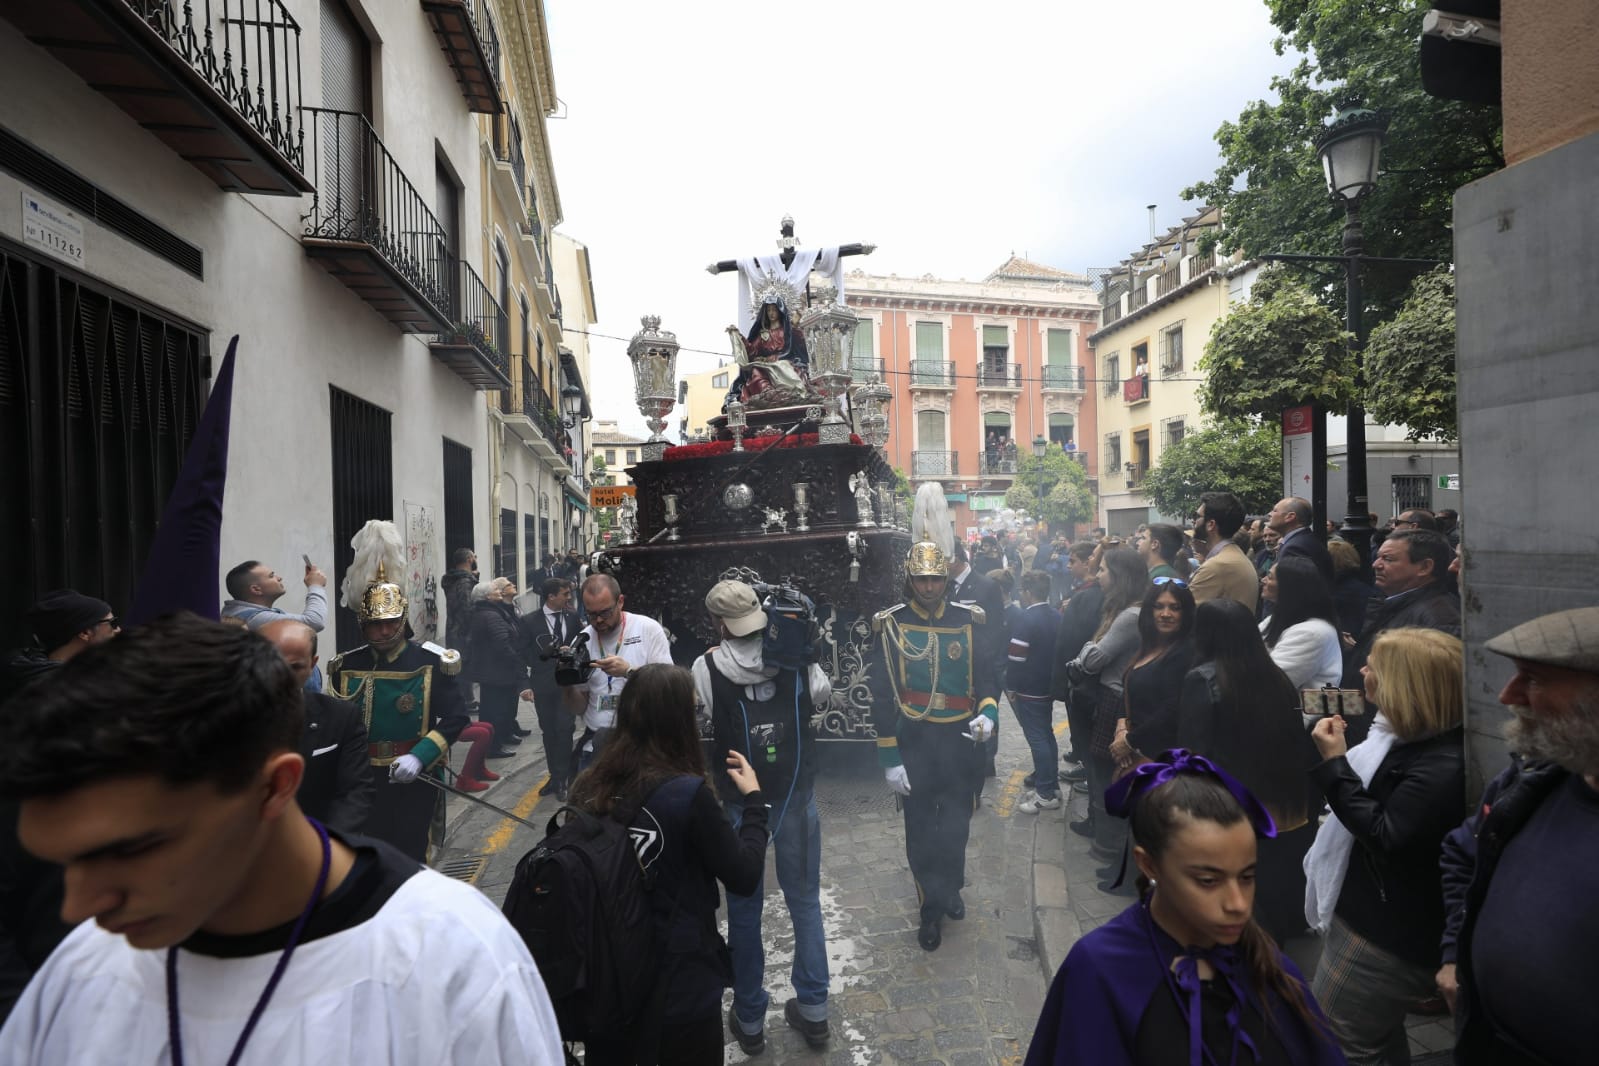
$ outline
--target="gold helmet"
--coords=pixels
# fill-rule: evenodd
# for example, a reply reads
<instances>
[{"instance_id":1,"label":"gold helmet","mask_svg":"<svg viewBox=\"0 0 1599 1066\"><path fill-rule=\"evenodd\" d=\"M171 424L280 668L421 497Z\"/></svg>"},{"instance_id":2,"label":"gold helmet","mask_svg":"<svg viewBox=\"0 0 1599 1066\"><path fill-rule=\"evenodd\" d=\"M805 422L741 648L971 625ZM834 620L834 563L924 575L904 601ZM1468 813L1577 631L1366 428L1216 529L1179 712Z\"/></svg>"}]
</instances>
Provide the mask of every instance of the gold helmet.
<instances>
[{"instance_id":1,"label":"gold helmet","mask_svg":"<svg viewBox=\"0 0 1599 1066\"><path fill-rule=\"evenodd\" d=\"M949 558L938 545L928 540L913 544L906 558L906 572L908 577L927 576L948 577Z\"/></svg>"},{"instance_id":2,"label":"gold helmet","mask_svg":"<svg viewBox=\"0 0 1599 1066\"><path fill-rule=\"evenodd\" d=\"M401 619L407 616L408 602L401 585L389 578L389 574L400 575L404 574L404 551L399 532L392 522L374 520L367 522L351 541L355 556L346 573L342 588L342 603L355 612L361 623Z\"/></svg>"}]
</instances>

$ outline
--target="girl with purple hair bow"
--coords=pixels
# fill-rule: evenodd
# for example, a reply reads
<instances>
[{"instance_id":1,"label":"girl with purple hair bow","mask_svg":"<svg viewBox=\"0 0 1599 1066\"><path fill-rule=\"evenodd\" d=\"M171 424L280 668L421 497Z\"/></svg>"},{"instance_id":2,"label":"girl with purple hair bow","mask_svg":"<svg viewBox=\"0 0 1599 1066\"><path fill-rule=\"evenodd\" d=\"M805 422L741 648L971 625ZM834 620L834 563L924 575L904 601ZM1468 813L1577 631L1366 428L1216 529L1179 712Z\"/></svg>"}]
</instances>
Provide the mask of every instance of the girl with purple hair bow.
<instances>
[{"instance_id":1,"label":"girl with purple hair bow","mask_svg":"<svg viewBox=\"0 0 1599 1066\"><path fill-rule=\"evenodd\" d=\"M1173 748L1121 778L1105 792L1106 811L1129 820L1141 899L1076 943L1055 977L1027 1055L1026 1066L1182 1064L1189 1066L1332 1066L1345 1063L1300 973L1252 918L1257 836L1275 837L1273 818L1247 789L1209 759Z\"/></svg>"}]
</instances>

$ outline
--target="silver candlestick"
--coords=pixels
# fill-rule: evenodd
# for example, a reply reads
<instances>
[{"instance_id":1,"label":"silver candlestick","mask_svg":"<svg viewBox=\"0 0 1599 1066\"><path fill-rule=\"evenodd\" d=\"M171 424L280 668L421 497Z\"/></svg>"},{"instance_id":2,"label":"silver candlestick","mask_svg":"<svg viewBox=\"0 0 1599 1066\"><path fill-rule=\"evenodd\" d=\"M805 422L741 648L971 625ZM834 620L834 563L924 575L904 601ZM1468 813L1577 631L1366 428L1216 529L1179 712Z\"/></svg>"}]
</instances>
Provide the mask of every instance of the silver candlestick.
<instances>
[{"instance_id":1,"label":"silver candlestick","mask_svg":"<svg viewBox=\"0 0 1599 1066\"><path fill-rule=\"evenodd\" d=\"M661 460L669 443L663 434L666 424L666 416L676 403L676 360L680 344L672 332L660 330L660 316L646 315L641 318L642 329L631 339L627 353L632 365L635 382L635 396L638 407L652 433L641 449L641 457L647 462Z\"/></svg>"},{"instance_id":2,"label":"silver candlestick","mask_svg":"<svg viewBox=\"0 0 1599 1066\"><path fill-rule=\"evenodd\" d=\"M808 496L808 483L802 482L796 482L791 485L794 499L795 527L796 532L808 532L810 528L807 521L809 507Z\"/></svg>"},{"instance_id":3,"label":"silver candlestick","mask_svg":"<svg viewBox=\"0 0 1599 1066\"><path fill-rule=\"evenodd\" d=\"M663 517L668 528L667 541L675 542L680 540L680 534L677 528L681 518L677 506L678 497L674 494L666 494L662 496L664 512Z\"/></svg>"},{"instance_id":4,"label":"silver candlestick","mask_svg":"<svg viewBox=\"0 0 1599 1066\"><path fill-rule=\"evenodd\" d=\"M744 452L742 441L747 428L747 421L745 407L740 401L735 400L728 403L726 412L727 418L726 424L733 437L733 452Z\"/></svg>"}]
</instances>

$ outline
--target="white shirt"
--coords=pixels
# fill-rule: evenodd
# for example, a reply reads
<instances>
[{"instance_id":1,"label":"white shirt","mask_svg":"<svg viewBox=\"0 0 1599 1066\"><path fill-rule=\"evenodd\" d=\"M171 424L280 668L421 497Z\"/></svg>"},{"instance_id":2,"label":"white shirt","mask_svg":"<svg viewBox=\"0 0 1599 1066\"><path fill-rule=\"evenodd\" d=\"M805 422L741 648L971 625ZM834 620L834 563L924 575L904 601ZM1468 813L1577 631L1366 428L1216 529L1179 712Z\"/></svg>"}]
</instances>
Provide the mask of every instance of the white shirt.
<instances>
[{"instance_id":1,"label":"white shirt","mask_svg":"<svg viewBox=\"0 0 1599 1066\"><path fill-rule=\"evenodd\" d=\"M1343 677L1343 649L1335 627L1323 619L1310 619L1285 629L1269 652L1275 664L1286 673L1297 689L1318 688L1328 685L1338 685ZM1270 622L1269 618L1259 624L1264 638Z\"/></svg>"},{"instance_id":2,"label":"white shirt","mask_svg":"<svg viewBox=\"0 0 1599 1066\"><path fill-rule=\"evenodd\" d=\"M618 654L633 668L652 663L673 663L670 646L664 629L652 618L624 611L616 629L601 638L590 624L583 631L588 637L588 650L594 660ZM595 668L588 679L588 701L584 716L585 726L593 731L614 726L616 702L626 683L626 678L614 678Z\"/></svg>"},{"instance_id":3,"label":"white shirt","mask_svg":"<svg viewBox=\"0 0 1599 1066\"><path fill-rule=\"evenodd\" d=\"M455 1063L563 1066L557 1021L536 966L520 938L482 892L425 869L406 880L374 916L357 925L299 946L244 1049L243 1064L378 1063L409 1066ZM0 1034L0 1062L53 1066L111 1063L146 1066L170 1062L164 950L140 950L86 920L63 941L28 986ZM201 1066L226 1062L278 959L278 952L236 959L201 955L179 949L178 969L184 1061Z\"/></svg>"}]
</instances>

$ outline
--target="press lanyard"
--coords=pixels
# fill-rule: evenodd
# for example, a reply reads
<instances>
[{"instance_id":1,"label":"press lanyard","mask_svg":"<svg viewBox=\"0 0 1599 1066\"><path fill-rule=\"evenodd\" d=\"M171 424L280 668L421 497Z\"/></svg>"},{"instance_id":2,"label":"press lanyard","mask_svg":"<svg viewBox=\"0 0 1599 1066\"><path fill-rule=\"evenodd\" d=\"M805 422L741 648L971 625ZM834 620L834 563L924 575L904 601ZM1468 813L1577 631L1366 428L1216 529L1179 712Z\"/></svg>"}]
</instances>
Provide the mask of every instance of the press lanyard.
<instances>
[{"instance_id":1,"label":"press lanyard","mask_svg":"<svg viewBox=\"0 0 1599 1066\"><path fill-rule=\"evenodd\" d=\"M610 654L618 654L625 634L626 616L623 612L620 621L617 639ZM598 642L602 658L607 657L603 644L603 638L596 633L596 638ZM607 693L611 692L615 678L607 674Z\"/></svg>"},{"instance_id":2,"label":"press lanyard","mask_svg":"<svg viewBox=\"0 0 1599 1066\"><path fill-rule=\"evenodd\" d=\"M319 836L322 852L320 871L313 890L292 930L266 986L254 1007L227 1062L228 1066L235 1066L240 1061L245 1046L283 974L326 887L331 865L331 844L327 829L315 819L307 818ZM170 1056L172 1066L183 1066L177 972L177 946L168 949L166 968L168 1003Z\"/></svg>"}]
</instances>

